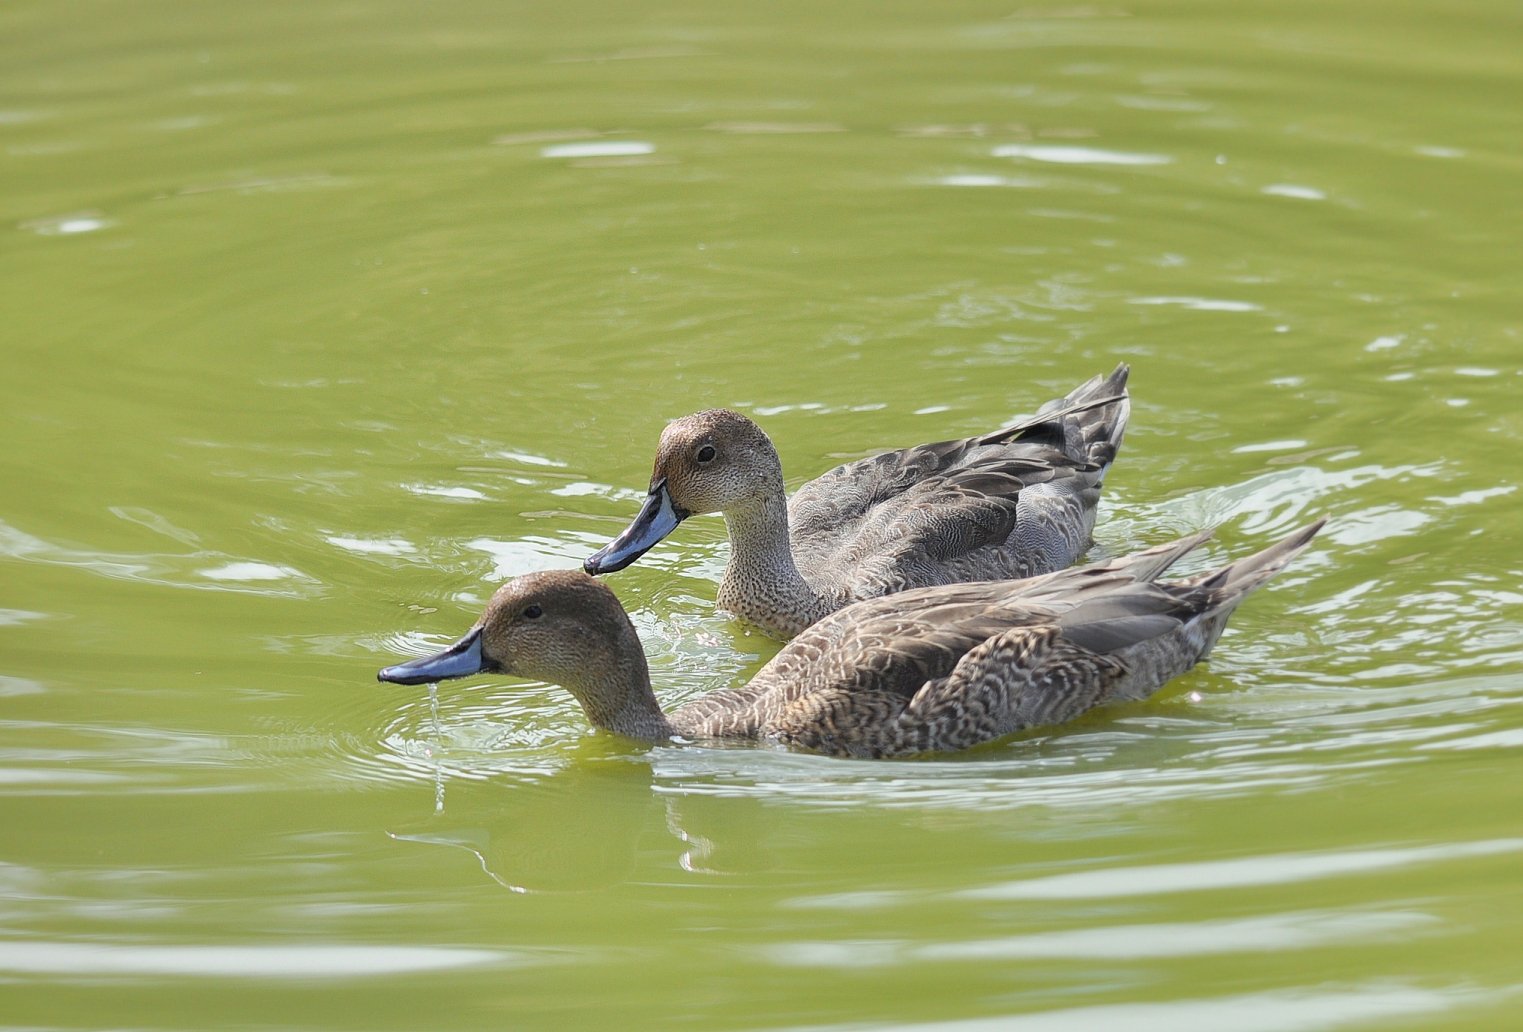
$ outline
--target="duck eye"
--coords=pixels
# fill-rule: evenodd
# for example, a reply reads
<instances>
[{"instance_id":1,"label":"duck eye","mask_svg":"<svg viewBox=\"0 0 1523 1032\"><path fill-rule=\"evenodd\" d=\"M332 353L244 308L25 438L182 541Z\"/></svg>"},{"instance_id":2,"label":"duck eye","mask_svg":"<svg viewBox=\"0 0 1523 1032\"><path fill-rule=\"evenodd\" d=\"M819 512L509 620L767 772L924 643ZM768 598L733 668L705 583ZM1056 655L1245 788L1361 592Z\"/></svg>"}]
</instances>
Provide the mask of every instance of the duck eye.
<instances>
[{"instance_id":1,"label":"duck eye","mask_svg":"<svg viewBox=\"0 0 1523 1032\"><path fill-rule=\"evenodd\" d=\"M537 604L532 604L524 609L523 616L528 619L538 619L542 614L542 608Z\"/></svg>"},{"instance_id":2,"label":"duck eye","mask_svg":"<svg viewBox=\"0 0 1523 1032\"><path fill-rule=\"evenodd\" d=\"M713 460L716 454L716 449L711 445L706 444L701 447L696 454L697 461L701 463L706 463Z\"/></svg>"}]
</instances>

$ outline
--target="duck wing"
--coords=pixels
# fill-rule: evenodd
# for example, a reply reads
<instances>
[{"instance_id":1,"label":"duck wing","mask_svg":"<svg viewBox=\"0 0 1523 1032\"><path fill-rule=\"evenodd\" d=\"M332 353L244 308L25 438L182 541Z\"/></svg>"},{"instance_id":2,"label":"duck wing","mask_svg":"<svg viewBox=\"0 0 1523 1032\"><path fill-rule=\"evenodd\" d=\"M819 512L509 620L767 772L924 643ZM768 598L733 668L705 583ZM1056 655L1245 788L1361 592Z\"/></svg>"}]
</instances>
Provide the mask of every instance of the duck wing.
<instances>
[{"instance_id":1,"label":"duck wing","mask_svg":"<svg viewBox=\"0 0 1523 1032\"><path fill-rule=\"evenodd\" d=\"M917 589L853 604L822 619L798 635L744 687L715 692L679 708L670 718L685 735L723 737L771 737L800 748L832 754L878 756L963 748L1027 726L1060 722L1111 697L1128 672L1123 662L1105 656L1175 630L1199 604L1181 602L1153 580L1211 536L1210 530L1102 564L1016 581L962 583Z\"/></svg>"},{"instance_id":2,"label":"duck wing","mask_svg":"<svg viewBox=\"0 0 1523 1032\"><path fill-rule=\"evenodd\" d=\"M1129 411L1124 364L1107 378L1095 378L1026 419L989 434L916 446L845 464L802 486L788 503L793 550L802 567L850 582L850 597L863 598L908 587L969 579L1025 575L1069 565L1087 544L1101 481L1119 446Z\"/></svg>"},{"instance_id":3,"label":"duck wing","mask_svg":"<svg viewBox=\"0 0 1523 1032\"><path fill-rule=\"evenodd\" d=\"M774 660L752 686L765 689L770 674L774 689L757 697L767 711L760 732L794 747L835 755L878 757L963 749L1029 727L1061 723L1114 698L1137 680L1128 657L1141 644L1172 637L1206 607L1201 592L1174 593L1161 585L1133 580L1120 570L1067 584L1067 590L1030 593L1018 587L972 599L962 585L925 590L955 595L902 614L877 614L843 628L827 628L829 643L809 641L813 627ZM1167 678L1150 678L1154 689Z\"/></svg>"},{"instance_id":4,"label":"duck wing","mask_svg":"<svg viewBox=\"0 0 1523 1032\"><path fill-rule=\"evenodd\" d=\"M787 702L829 687L917 690L926 677L945 675L967 651L992 636L1015 625L1056 624L1084 605L1111 597L1129 587L1154 582L1163 572L1210 538L1210 529L1104 563L1018 580L968 582L920 588L858 602L825 617L796 636L758 674L749 686Z\"/></svg>"},{"instance_id":5,"label":"duck wing","mask_svg":"<svg viewBox=\"0 0 1523 1032\"><path fill-rule=\"evenodd\" d=\"M851 573L845 581L858 598L892 593L911 587L971 580L1023 577L1069 567L1089 544L1101 470L1092 466L1075 466L1051 455L996 456L922 482L894 498L884 500L836 539L836 566Z\"/></svg>"},{"instance_id":6,"label":"duck wing","mask_svg":"<svg viewBox=\"0 0 1523 1032\"><path fill-rule=\"evenodd\" d=\"M1207 539L1209 531L1104 564L1018 581L966 583L919 589L856 603L824 618L794 639L744 688L699 699L673 716L706 713L713 727L831 755L877 757L963 749L1025 728L1061 723L1105 702L1143 699L1208 654L1236 606L1304 550L1323 524L1320 520L1253 555L1199 575L1172 582L1158 581L1160 574Z\"/></svg>"},{"instance_id":7,"label":"duck wing","mask_svg":"<svg viewBox=\"0 0 1523 1032\"><path fill-rule=\"evenodd\" d=\"M1321 526L1319 522L1248 558L1195 577L1170 583L1155 580L1168 566L1198 546L1209 532L1105 564L1021 581L965 584L916 590L853 605L826 618L797 637L752 682L760 733L799 748L838 755L887 756L962 749L1026 728L1061 723L1105 702L1146 697L1208 653L1236 605L1297 555Z\"/></svg>"},{"instance_id":8,"label":"duck wing","mask_svg":"<svg viewBox=\"0 0 1523 1032\"><path fill-rule=\"evenodd\" d=\"M1046 665L1061 637L1060 611L1024 600L1020 590L1003 581L1000 585L955 585L895 595L908 611L855 613L866 602L838 612L797 637L753 682L773 689L759 700L767 704L762 733L790 746L827 754L878 757L963 748L1026 726L1019 713L1024 684ZM1081 700L1063 710L1088 708L1104 696L1095 666L1074 665L1064 692Z\"/></svg>"}]
</instances>

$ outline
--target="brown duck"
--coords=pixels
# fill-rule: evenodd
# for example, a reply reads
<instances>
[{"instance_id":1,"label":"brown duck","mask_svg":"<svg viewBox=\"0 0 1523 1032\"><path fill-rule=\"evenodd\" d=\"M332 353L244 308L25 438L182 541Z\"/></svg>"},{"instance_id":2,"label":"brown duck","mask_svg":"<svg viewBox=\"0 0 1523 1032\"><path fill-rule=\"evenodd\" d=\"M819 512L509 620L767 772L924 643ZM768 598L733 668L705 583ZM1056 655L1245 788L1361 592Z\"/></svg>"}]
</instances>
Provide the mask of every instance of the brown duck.
<instances>
[{"instance_id":1,"label":"brown duck","mask_svg":"<svg viewBox=\"0 0 1523 1032\"><path fill-rule=\"evenodd\" d=\"M652 691L643 647L620 602L606 586L580 571L526 574L498 589L474 629L444 652L380 670L379 679L407 685L493 672L560 684L574 694L595 727L644 741L752 740L839 756L883 757L962 749L1031 727L1061 723L1105 702L1143 699L1210 652L1235 607L1304 549L1323 524L1320 520L1254 555L1199 575L1166 583L1156 578L1210 535L1206 532L1107 563L1023 580L934 586L855 603L821 620L790 642L744 687L718 690L664 714Z\"/></svg>"},{"instance_id":2,"label":"brown duck","mask_svg":"<svg viewBox=\"0 0 1523 1032\"><path fill-rule=\"evenodd\" d=\"M1023 420L992 433L890 452L840 466L804 485L788 501L779 456L767 435L751 419L730 410L708 410L672 422L661 434L647 501L627 529L583 563L587 573L606 574L629 566L691 514L721 512L726 521L732 552L716 596L720 606L785 638L852 602L924 586L1030 576L1066 568L1089 546L1102 481L1121 444L1129 414L1128 367L1122 363L1107 377L1097 376Z\"/></svg>"}]
</instances>

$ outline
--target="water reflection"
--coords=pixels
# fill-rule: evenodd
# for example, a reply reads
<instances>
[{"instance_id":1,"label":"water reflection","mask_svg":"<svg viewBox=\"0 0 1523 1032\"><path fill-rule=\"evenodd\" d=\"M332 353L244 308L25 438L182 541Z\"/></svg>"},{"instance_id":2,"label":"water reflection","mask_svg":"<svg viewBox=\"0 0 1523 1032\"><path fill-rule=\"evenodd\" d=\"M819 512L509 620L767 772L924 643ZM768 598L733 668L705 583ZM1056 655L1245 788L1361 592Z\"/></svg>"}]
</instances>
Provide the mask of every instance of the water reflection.
<instances>
[{"instance_id":1,"label":"water reflection","mask_svg":"<svg viewBox=\"0 0 1523 1032\"><path fill-rule=\"evenodd\" d=\"M919 945L843 943L818 941L783 944L765 951L772 962L784 966L877 966L941 962L1062 958L1105 960L1211 956L1221 952L1270 952L1337 944L1376 942L1389 935L1413 936L1438 930L1439 918L1418 911L1384 912L1365 909L1288 912L1265 916L1166 924L1107 924L1095 927Z\"/></svg>"},{"instance_id":2,"label":"water reflection","mask_svg":"<svg viewBox=\"0 0 1523 1032\"><path fill-rule=\"evenodd\" d=\"M450 780L434 814L414 824L397 827L388 833L399 840L464 850L476 856L488 878L516 893L588 890L628 881L635 869L636 854L652 828L661 827L662 804L652 792L651 767L636 759L593 757L546 777L499 776L477 781Z\"/></svg>"},{"instance_id":3,"label":"water reflection","mask_svg":"<svg viewBox=\"0 0 1523 1032\"><path fill-rule=\"evenodd\" d=\"M388 946L333 944L224 945L205 943L184 946L86 941L43 941L27 939L0 942L0 973L42 975L74 980L143 976L258 979L364 978L484 966L519 966L543 960L509 951L409 945Z\"/></svg>"},{"instance_id":4,"label":"water reflection","mask_svg":"<svg viewBox=\"0 0 1523 1032\"><path fill-rule=\"evenodd\" d=\"M904 1032L1087 1032L1097 1029L1124 1028L1132 1032L1214 1032L1229 1028L1237 1032L1295 1032L1330 1029L1388 1018L1399 1020L1431 1012L1452 1010L1488 997L1499 1000L1506 994L1485 994L1463 985L1441 990L1387 981L1370 981L1339 989L1288 990L1148 1003L1127 1003L1066 1008L1021 1015L1005 1015L995 1019L966 1019L931 1023L899 1022L894 1026ZM810 1026L809 1032L861 1027L847 1024L836 1026Z\"/></svg>"},{"instance_id":5,"label":"water reflection","mask_svg":"<svg viewBox=\"0 0 1523 1032\"><path fill-rule=\"evenodd\" d=\"M21 223L21 228L43 236L65 236L89 233L108 228L114 225L114 221L94 210L31 220Z\"/></svg>"},{"instance_id":6,"label":"water reflection","mask_svg":"<svg viewBox=\"0 0 1523 1032\"><path fill-rule=\"evenodd\" d=\"M772 864L762 795L740 800L693 792L657 773L657 760L650 754L689 751L681 746L650 750L606 737L587 738L544 768L532 771L524 764L481 764L468 769L436 767L438 793L433 814L387 832L398 840L465 850L475 856L489 878L515 893L584 891L625 883L648 871L706 876L768 870Z\"/></svg>"},{"instance_id":7,"label":"water reflection","mask_svg":"<svg viewBox=\"0 0 1523 1032\"><path fill-rule=\"evenodd\" d=\"M786 135L832 133L846 132L847 128L843 124L828 122L782 122L760 121L723 121L707 124L704 128L713 131L742 135Z\"/></svg>"},{"instance_id":8,"label":"water reflection","mask_svg":"<svg viewBox=\"0 0 1523 1032\"><path fill-rule=\"evenodd\" d=\"M541 149L541 156L545 158L579 158L616 157L646 155L654 153L656 147L649 142L625 140L601 140L548 145Z\"/></svg>"},{"instance_id":9,"label":"water reflection","mask_svg":"<svg viewBox=\"0 0 1523 1032\"><path fill-rule=\"evenodd\" d=\"M1174 159L1166 155L1124 152L1097 148L1049 144L1006 144L994 148L992 154L996 157L1016 157L1057 164L1112 165L1140 166L1170 164Z\"/></svg>"},{"instance_id":10,"label":"water reflection","mask_svg":"<svg viewBox=\"0 0 1523 1032\"><path fill-rule=\"evenodd\" d=\"M1261 193L1272 196L1276 196L1306 200L1325 200L1327 195L1324 191L1308 186L1281 183L1283 184L1271 184L1261 188Z\"/></svg>"},{"instance_id":11,"label":"water reflection","mask_svg":"<svg viewBox=\"0 0 1523 1032\"><path fill-rule=\"evenodd\" d=\"M947 175L931 180L932 184L956 187L999 187L1022 188L1039 188L1045 185L1040 179L984 174L964 173Z\"/></svg>"},{"instance_id":12,"label":"water reflection","mask_svg":"<svg viewBox=\"0 0 1523 1032\"><path fill-rule=\"evenodd\" d=\"M1251 302L1235 300L1182 296L1157 296L1130 298L1130 303L1138 305L1164 305L1177 306L1197 311L1228 312L1251 312L1262 311L1262 306Z\"/></svg>"},{"instance_id":13,"label":"water reflection","mask_svg":"<svg viewBox=\"0 0 1523 1032\"><path fill-rule=\"evenodd\" d=\"M287 596L309 596L318 593L316 580L291 567L253 559L239 559L220 552L202 549L178 554L146 552L122 553L71 547L46 541L0 521L0 556L80 569L103 577L181 588L246 592Z\"/></svg>"},{"instance_id":14,"label":"water reflection","mask_svg":"<svg viewBox=\"0 0 1523 1032\"><path fill-rule=\"evenodd\" d=\"M967 890L962 893L965 898L991 900L1036 899L1095 899L1287 884L1467 858L1523 853L1523 839L1499 839L1486 841L1415 847L1304 854L1264 855L1233 860L1097 870L1056 875Z\"/></svg>"}]
</instances>

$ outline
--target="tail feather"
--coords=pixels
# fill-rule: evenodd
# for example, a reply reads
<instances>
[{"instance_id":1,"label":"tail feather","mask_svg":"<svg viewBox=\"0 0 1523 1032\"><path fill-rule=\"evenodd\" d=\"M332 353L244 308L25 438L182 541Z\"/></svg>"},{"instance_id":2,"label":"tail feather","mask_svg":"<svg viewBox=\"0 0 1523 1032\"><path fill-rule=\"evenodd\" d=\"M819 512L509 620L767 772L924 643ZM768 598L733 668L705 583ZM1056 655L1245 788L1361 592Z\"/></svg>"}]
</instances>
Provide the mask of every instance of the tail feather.
<instances>
[{"instance_id":1,"label":"tail feather","mask_svg":"<svg viewBox=\"0 0 1523 1032\"><path fill-rule=\"evenodd\" d=\"M1214 527L1171 542L1094 565L1073 567L1027 579L1002 583L1009 586L1011 597L1020 604L1055 605L1063 609L1102 597L1110 592L1120 591L1156 581L1168 568L1193 551L1213 535ZM1165 591L1174 585L1164 584Z\"/></svg>"},{"instance_id":2,"label":"tail feather","mask_svg":"<svg viewBox=\"0 0 1523 1032\"><path fill-rule=\"evenodd\" d=\"M1241 602L1251 593L1261 587L1304 550L1327 521L1323 518L1295 532L1265 549L1235 562L1198 576L1177 582L1173 585L1194 594L1204 593L1207 597L1205 609L1197 620L1202 645L1198 659L1208 658L1229 618Z\"/></svg>"},{"instance_id":3,"label":"tail feather","mask_svg":"<svg viewBox=\"0 0 1523 1032\"><path fill-rule=\"evenodd\" d=\"M1127 385L1130 369L1126 363L1120 363L1107 377L1096 376L1071 392L1064 400L1072 406L1094 401L1094 406L1078 410L1073 418L1064 420L1068 446L1071 452L1102 468L1108 467L1114 459L1122 443L1130 414L1130 401Z\"/></svg>"},{"instance_id":4,"label":"tail feather","mask_svg":"<svg viewBox=\"0 0 1523 1032\"><path fill-rule=\"evenodd\" d=\"M1108 570L1124 571L1138 582L1152 582L1181 559L1195 550L1215 534L1214 526L1171 542L1114 559L1097 567Z\"/></svg>"},{"instance_id":5,"label":"tail feather","mask_svg":"<svg viewBox=\"0 0 1523 1032\"><path fill-rule=\"evenodd\" d=\"M1296 531L1259 552L1195 577L1182 580L1181 584L1208 590L1214 594L1239 599L1257 589L1279 572L1307 547L1326 522L1324 517Z\"/></svg>"},{"instance_id":6,"label":"tail feather","mask_svg":"<svg viewBox=\"0 0 1523 1032\"><path fill-rule=\"evenodd\" d=\"M1084 382L1063 397L1047 401L1035 414L987 436L984 442L993 443L1018 436L1024 440L1046 440L1076 461L1084 462L1104 469L1113 461L1123 439L1130 413L1130 401L1127 386L1130 369L1126 363L1121 363L1108 375L1097 375Z\"/></svg>"}]
</instances>

